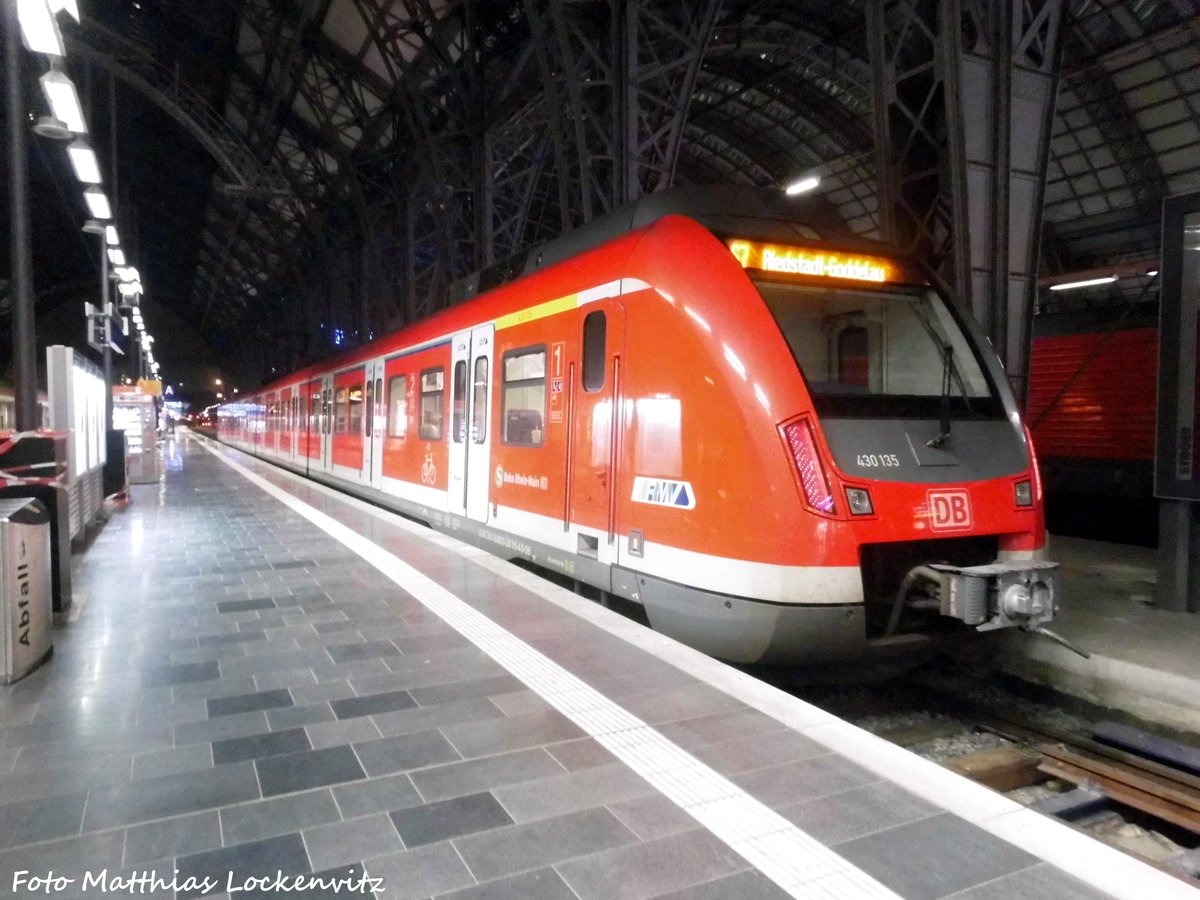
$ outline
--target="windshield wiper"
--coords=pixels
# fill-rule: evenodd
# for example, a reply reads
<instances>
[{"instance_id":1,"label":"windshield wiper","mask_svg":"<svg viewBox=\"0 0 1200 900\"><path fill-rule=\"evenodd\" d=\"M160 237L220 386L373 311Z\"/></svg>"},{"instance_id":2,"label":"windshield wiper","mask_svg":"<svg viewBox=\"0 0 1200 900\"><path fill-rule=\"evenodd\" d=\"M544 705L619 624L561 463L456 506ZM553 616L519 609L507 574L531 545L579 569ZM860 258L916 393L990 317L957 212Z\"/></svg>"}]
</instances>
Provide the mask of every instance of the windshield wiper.
<instances>
[{"instance_id":1,"label":"windshield wiper","mask_svg":"<svg viewBox=\"0 0 1200 900\"><path fill-rule=\"evenodd\" d=\"M929 448L938 448L950 437L951 429L950 407L952 386L957 384L959 394L963 399L969 413L973 412L967 390L959 370L953 359L953 346L939 335L929 317L924 301L916 301L909 304L926 332L941 354L943 365L940 411L940 427L939 434L925 443Z\"/></svg>"},{"instance_id":2,"label":"windshield wiper","mask_svg":"<svg viewBox=\"0 0 1200 900\"><path fill-rule=\"evenodd\" d=\"M943 361L943 372L940 409L940 429L938 435L925 443L930 448L940 447L950 436L951 428L950 409L951 374L955 369L953 359L953 347L947 343L943 343L941 348Z\"/></svg>"}]
</instances>

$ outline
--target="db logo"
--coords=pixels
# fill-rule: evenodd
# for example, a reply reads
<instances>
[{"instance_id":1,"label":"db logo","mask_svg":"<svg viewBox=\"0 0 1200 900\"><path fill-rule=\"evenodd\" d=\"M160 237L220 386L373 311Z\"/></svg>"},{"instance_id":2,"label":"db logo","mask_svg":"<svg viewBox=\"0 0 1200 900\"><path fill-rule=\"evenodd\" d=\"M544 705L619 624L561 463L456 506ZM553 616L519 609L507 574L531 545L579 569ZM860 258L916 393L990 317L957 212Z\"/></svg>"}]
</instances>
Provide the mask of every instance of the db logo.
<instances>
[{"instance_id":1,"label":"db logo","mask_svg":"<svg viewBox=\"0 0 1200 900\"><path fill-rule=\"evenodd\" d=\"M936 530L965 530L973 526L969 494L966 490L950 490L948 491L929 491L927 496L932 528Z\"/></svg>"}]
</instances>

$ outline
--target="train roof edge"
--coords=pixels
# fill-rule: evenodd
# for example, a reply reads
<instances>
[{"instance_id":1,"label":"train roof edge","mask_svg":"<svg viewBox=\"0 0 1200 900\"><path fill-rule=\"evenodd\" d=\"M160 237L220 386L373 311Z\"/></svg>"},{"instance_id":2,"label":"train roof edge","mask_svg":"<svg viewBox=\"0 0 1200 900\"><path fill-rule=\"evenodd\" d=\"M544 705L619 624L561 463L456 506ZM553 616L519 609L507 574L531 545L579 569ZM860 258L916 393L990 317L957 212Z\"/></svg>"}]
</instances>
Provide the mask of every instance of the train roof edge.
<instances>
[{"instance_id":1,"label":"train roof edge","mask_svg":"<svg viewBox=\"0 0 1200 900\"><path fill-rule=\"evenodd\" d=\"M680 186L652 193L566 233L456 281L449 287L449 305L454 305L523 276L529 275L671 215L687 216L719 235L735 235L754 240L820 242L880 246L849 231L830 203L822 197L788 197L778 190L727 184Z\"/></svg>"}]
</instances>

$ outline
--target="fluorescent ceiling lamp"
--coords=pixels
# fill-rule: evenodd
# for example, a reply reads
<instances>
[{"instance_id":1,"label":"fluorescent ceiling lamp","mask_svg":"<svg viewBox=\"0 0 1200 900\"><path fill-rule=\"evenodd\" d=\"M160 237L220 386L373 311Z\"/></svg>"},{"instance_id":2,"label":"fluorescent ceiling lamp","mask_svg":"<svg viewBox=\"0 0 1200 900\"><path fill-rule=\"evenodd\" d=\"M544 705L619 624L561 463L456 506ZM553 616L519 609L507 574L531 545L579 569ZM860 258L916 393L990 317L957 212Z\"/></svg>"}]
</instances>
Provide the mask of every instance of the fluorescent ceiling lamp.
<instances>
[{"instance_id":1,"label":"fluorescent ceiling lamp","mask_svg":"<svg viewBox=\"0 0 1200 900\"><path fill-rule=\"evenodd\" d=\"M1110 283L1117 280L1117 276L1107 276L1103 277L1083 280L1052 285L1048 288L1052 291L1066 290L1094 286Z\"/></svg>"},{"instance_id":2,"label":"fluorescent ceiling lamp","mask_svg":"<svg viewBox=\"0 0 1200 900\"><path fill-rule=\"evenodd\" d=\"M106 243L110 246L119 246L119 237L116 227L112 225L105 226Z\"/></svg>"},{"instance_id":3,"label":"fluorescent ceiling lamp","mask_svg":"<svg viewBox=\"0 0 1200 900\"><path fill-rule=\"evenodd\" d=\"M73 17L76 22L80 22L80 15L76 0L49 0L49 7L54 14L64 11Z\"/></svg>"},{"instance_id":4,"label":"fluorescent ceiling lamp","mask_svg":"<svg viewBox=\"0 0 1200 900\"><path fill-rule=\"evenodd\" d=\"M118 285L118 291L123 296L128 296L142 293L142 285L138 282L123 282Z\"/></svg>"},{"instance_id":5,"label":"fluorescent ceiling lamp","mask_svg":"<svg viewBox=\"0 0 1200 900\"><path fill-rule=\"evenodd\" d=\"M108 255L111 263L115 266L124 267L126 262L123 251L118 247L115 248L111 247L108 250Z\"/></svg>"},{"instance_id":6,"label":"fluorescent ceiling lamp","mask_svg":"<svg viewBox=\"0 0 1200 900\"><path fill-rule=\"evenodd\" d=\"M86 133L87 129L76 89L70 78L60 71L52 70L38 79L55 118L62 120L73 133L82 134Z\"/></svg>"},{"instance_id":7,"label":"fluorescent ceiling lamp","mask_svg":"<svg viewBox=\"0 0 1200 900\"><path fill-rule=\"evenodd\" d=\"M124 265L124 266L115 266L114 271L119 281L126 282L140 281L140 276L137 269L132 266Z\"/></svg>"},{"instance_id":8,"label":"fluorescent ceiling lamp","mask_svg":"<svg viewBox=\"0 0 1200 900\"><path fill-rule=\"evenodd\" d=\"M111 211L107 198L103 191L97 187L91 187L84 191L84 198L92 217L96 219L106 220L112 218Z\"/></svg>"},{"instance_id":9,"label":"fluorescent ceiling lamp","mask_svg":"<svg viewBox=\"0 0 1200 900\"><path fill-rule=\"evenodd\" d=\"M102 180L96 156L91 147L81 139L76 139L67 148L69 158L79 181L84 184L100 184Z\"/></svg>"},{"instance_id":10,"label":"fluorescent ceiling lamp","mask_svg":"<svg viewBox=\"0 0 1200 900\"><path fill-rule=\"evenodd\" d=\"M16 0L20 27L24 44L31 51L58 57L65 56L65 51L61 35L50 8L45 0Z\"/></svg>"},{"instance_id":11,"label":"fluorescent ceiling lamp","mask_svg":"<svg viewBox=\"0 0 1200 900\"><path fill-rule=\"evenodd\" d=\"M820 183L820 178L814 175L808 176L793 183L785 189L785 193L790 196L811 191L817 187Z\"/></svg>"}]
</instances>

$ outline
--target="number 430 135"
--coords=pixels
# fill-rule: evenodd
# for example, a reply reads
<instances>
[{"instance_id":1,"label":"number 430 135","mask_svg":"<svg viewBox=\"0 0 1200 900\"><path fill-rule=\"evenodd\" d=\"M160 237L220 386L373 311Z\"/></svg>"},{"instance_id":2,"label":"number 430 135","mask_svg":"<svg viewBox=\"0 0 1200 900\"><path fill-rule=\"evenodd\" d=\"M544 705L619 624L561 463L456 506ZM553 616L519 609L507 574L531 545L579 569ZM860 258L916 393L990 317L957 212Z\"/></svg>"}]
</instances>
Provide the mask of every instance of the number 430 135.
<instances>
[{"instance_id":1,"label":"number 430 135","mask_svg":"<svg viewBox=\"0 0 1200 900\"><path fill-rule=\"evenodd\" d=\"M900 466L900 460L897 454L859 454L857 457L857 465L862 468L875 467L886 467L888 468Z\"/></svg>"}]
</instances>

